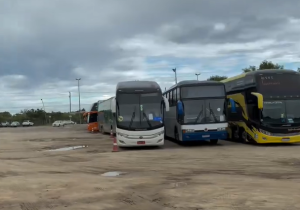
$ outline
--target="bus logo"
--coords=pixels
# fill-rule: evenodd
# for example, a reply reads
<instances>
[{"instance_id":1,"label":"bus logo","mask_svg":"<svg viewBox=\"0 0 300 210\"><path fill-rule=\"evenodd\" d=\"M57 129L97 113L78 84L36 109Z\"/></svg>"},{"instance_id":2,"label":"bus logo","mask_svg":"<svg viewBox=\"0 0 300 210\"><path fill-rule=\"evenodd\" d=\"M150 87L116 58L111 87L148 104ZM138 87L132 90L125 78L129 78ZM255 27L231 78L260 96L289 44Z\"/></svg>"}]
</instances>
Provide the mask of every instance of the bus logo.
<instances>
[{"instance_id":1,"label":"bus logo","mask_svg":"<svg viewBox=\"0 0 300 210\"><path fill-rule=\"evenodd\" d=\"M203 130L206 132L209 130L206 128Z\"/></svg>"},{"instance_id":2,"label":"bus logo","mask_svg":"<svg viewBox=\"0 0 300 210\"><path fill-rule=\"evenodd\" d=\"M143 136L139 136L139 139L143 139Z\"/></svg>"}]
</instances>

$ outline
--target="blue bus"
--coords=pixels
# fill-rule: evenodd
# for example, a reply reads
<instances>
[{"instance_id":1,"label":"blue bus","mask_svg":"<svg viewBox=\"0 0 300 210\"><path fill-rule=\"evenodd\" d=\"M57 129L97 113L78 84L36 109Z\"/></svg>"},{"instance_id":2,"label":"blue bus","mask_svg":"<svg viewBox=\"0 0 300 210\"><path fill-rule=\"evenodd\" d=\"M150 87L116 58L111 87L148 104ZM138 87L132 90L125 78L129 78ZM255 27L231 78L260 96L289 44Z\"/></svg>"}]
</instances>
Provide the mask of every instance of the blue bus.
<instances>
[{"instance_id":1,"label":"blue bus","mask_svg":"<svg viewBox=\"0 0 300 210\"><path fill-rule=\"evenodd\" d=\"M163 93L163 96L167 98L169 102L169 112L164 112L165 136L170 137L178 141L186 142L189 141L208 141L212 144L217 144L219 139L224 140L228 138L228 134L227 129L228 125L226 117L226 101L227 103L225 87L223 83L215 81L199 81L189 80L187 81L182 81L173 86Z\"/></svg>"}]
</instances>

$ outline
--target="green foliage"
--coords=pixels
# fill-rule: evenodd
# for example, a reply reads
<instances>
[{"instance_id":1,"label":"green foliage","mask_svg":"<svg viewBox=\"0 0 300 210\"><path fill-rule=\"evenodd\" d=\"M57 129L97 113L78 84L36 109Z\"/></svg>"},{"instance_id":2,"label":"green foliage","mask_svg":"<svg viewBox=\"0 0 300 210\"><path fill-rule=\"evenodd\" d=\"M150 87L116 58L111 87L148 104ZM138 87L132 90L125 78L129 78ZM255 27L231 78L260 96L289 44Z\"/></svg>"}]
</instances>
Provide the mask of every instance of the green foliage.
<instances>
[{"instance_id":1,"label":"green foliage","mask_svg":"<svg viewBox=\"0 0 300 210\"><path fill-rule=\"evenodd\" d=\"M244 73L253 72L251 71L256 71L257 70L256 66L250 66L247 68L242 69Z\"/></svg>"},{"instance_id":2,"label":"green foliage","mask_svg":"<svg viewBox=\"0 0 300 210\"><path fill-rule=\"evenodd\" d=\"M284 69L284 66L283 65L275 64L270 61L265 60L260 63L260 64L258 69L256 66L250 66L241 70L245 73L259 70L274 69Z\"/></svg>"},{"instance_id":3,"label":"green foliage","mask_svg":"<svg viewBox=\"0 0 300 210\"><path fill-rule=\"evenodd\" d=\"M15 114L13 115L10 113L6 111L7 112L0 112L0 122L6 122L6 121L10 122L17 121L21 123L25 120L29 120L35 124L36 125L50 124L57 120L70 120L70 113L56 112L45 113L44 110L38 109L32 109L28 110L24 109L26 110L21 110L20 113ZM77 123L81 122L80 121L80 116L82 120L82 113L74 113L76 114L71 114L71 120ZM83 108L82 111L86 111Z\"/></svg>"},{"instance_id":4,"label":"green foliage","mask_svg":"<svg viewBox=\"0 0 300 210\"><path fill-rule=\"evenodd\" d=\"M227 76L223 76L215 75L213 76L209 76L211 77L206 80L208 81L221 81L228 78Z\"/></svg>"}]
</instances>

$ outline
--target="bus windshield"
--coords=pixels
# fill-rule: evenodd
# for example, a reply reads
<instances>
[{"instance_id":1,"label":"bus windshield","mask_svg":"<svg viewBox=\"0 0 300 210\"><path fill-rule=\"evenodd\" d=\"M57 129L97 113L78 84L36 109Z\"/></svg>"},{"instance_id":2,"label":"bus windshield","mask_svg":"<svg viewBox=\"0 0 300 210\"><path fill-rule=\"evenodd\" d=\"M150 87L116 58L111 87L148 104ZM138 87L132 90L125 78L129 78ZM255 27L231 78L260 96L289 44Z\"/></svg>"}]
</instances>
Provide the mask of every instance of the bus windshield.
<instances>
[{"instance_id":1,"label":"bus windshield","mask_svg":"<svg viewBox=\"0 0 300 210\"><path fill-rule=\"evenodd\" d=\"M263 124L274 125L282 125L289 124L300 123L300 108L299 110L300 104L300 100L271 100L267 101L264 101L264 107L262 113L262 122Z\"/></svg>"},{"instance_id":2,"label":"bus windshield","mask_svg":"<svg viewBox=\"0 0 300 210\"><path fill-rule=\"evenodd\" d=\"M98 113L90 113L89 116L88 123L92 123L97 122Z\"/></svg>"},{"instance_id":3,"label":"bus windshield","mask_svg":"<svg viewBox=\"0 0 300 210\"><path fill-rule=\"evenodd\" d=\"M162 93L157 93L124 94L118 94L117 99L117 123L118 127L131 130L142 130L146 129L147 130L157 128L163 126L162 111L162 105L161 107L162 99Z\"/></svg>"},{"instance_id":4,"label":"bus windshield","mask_svg":"<svg viewBox=\"0 0 300 210\"><path fill-rule=\"evenodd\" d=\"M223 99L215 99L189 100L185 100L183 101L185 113L184 120L184 124L196 124L215 123L226 122L226 118L224 112L224 108L225 98Z\"/></svg>"},{"instance_id":5,"label":"bus windshield","mask_svg":"<svg viewBox=\"0 0 300 210\"><path fill-rule=\"evenodd\" d=\"M225 87L222 85L209 86L205 86L201 85L203 86L190 86L182 87L181 90L181 98L185 99L189 98L193 98L216 97L225 97Z\"/></svg>"}]
</instances>

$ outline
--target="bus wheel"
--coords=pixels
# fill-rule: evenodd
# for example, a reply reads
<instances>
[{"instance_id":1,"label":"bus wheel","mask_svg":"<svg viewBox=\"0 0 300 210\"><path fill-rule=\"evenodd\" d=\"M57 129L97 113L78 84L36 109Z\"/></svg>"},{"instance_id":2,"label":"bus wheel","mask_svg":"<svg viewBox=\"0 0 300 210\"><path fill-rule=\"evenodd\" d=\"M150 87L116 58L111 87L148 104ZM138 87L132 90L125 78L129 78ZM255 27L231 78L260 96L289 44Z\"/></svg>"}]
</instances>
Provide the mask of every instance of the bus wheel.
<instances>
[{"instance_id":1,"label":"bus wheel","mask_svg":"<svg viewBox=\"0 0 300 210\"><path fill-rule=\"evenodd\" d=\"M239 133L239 136L242 141L242 143L248 143L248 136L247 132L243 129L241 129Z\"/></svg>"},{"instance_id":2,"label":"bus wheel","mask_svg":"<svg viewBox=\"0 0 300 210\"><path fill-rule=\"evenodd\" d=\"M215 145L218 143L218 139L211 139L210 142L210 144Z\"/></svg>"},{"instance_id":3,"label":"bus wheel","mask_svg":"<svg viewBox=\"0 0 300 210\"><path fill-rule=\"evenodd\" d=\"M238 130L235 128L233 128L232 131L232 140L235 141L239 141L240 137Z\"/></svg>"}]
</instances>

